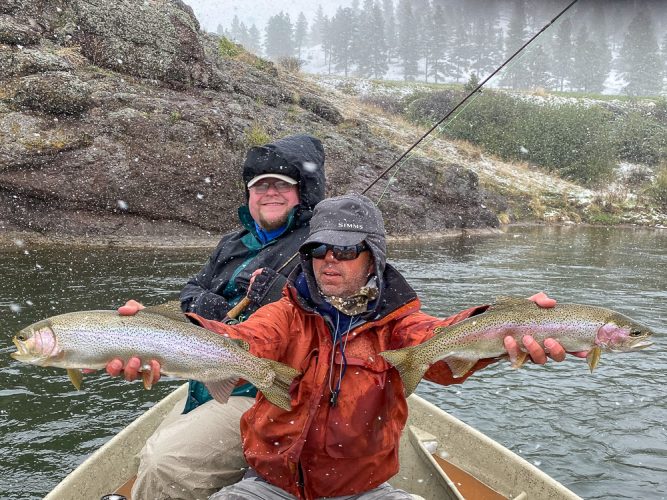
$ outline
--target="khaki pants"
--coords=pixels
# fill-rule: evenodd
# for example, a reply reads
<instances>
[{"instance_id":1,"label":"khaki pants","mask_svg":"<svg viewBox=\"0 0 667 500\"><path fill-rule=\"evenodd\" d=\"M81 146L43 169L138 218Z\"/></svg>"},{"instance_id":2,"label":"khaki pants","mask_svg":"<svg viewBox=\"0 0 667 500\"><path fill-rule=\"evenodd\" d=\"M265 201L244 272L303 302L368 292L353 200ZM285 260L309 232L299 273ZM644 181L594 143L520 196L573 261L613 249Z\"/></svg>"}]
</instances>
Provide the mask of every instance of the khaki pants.
<instances>
[{"instance_id":1,"label":"khaki pants","mask_svg":"<svg viewBox=\"0 0 667 500\"><path fill-rule=\"evenodd\" d=\"M243 456L240 433L240 416L254 404L254 398L244 397L231 397L226 405L212 400L184 415L180 414L186 401L179 402L145 444L139 455L140 463L137 478L132 489L132 500L154 500L171 499L186 500L205 499L223 487L239 481L248 467Z\"/></svg>"}]
</instances>

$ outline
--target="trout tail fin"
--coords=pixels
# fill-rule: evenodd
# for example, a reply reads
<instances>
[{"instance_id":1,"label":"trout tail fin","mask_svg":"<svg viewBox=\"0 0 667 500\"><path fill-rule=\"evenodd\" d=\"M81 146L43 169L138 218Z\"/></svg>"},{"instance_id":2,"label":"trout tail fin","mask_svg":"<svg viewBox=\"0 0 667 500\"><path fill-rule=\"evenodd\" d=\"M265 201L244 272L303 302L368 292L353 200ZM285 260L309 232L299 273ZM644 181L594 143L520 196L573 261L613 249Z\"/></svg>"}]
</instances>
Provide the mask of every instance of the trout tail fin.
<instances>
[{"instance_id":1,"label":"trout tail fin","mask_svg":"<svg viewBox=\"0 0 667 500\"><path fill-rule=\"evenodd\" d=\"M404 385L405 397L408 397L414 391L430 365L418 362L415 355L415 350L420 346L415 346L394 350L384 351L379 354L398 370Z\"/></svg>"},{"instance_id":2,"label":"trout tail fin","mask_svg":"<svg viewBox=\"0 0 667 500\"><path fill-rule=\"evenodd\" d=\"M293 381L301 372L285 364L275 361L266 359L275 374L272 385L265 389L259 389L266 398L273 404L287 411L291 411L291 398L289 390Z\"/></svg>"}]
</instances>

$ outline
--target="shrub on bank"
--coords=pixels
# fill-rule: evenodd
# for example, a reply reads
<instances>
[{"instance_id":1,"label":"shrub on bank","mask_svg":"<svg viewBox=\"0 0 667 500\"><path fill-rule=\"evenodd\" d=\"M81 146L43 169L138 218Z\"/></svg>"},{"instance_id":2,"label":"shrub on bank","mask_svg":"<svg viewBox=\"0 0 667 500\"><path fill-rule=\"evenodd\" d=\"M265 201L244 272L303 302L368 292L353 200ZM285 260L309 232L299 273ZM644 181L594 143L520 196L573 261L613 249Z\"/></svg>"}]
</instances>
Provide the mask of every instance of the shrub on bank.
<instances>
[{"instance_id":1,"label":"shrub on bank","mask_svg":"<svg viewBox=\"0 0 667 500\"><path fill-rule=\"evenodd\" d=\"M659 102L651 113L639 109L620 114L600 105L535 103L503 93L486 90L457 112L458 116L441 126L441 132L453 138L469 141L505 159L525 161L559 173L563 177L585 185L594 185L607 182L615 165L619 160L654 165L667 158L667 124L662 121L662 107ZM463 98L464 92L448 90L419 97L411 102L405 112L409 118L428 126L439 120Z\"/></svg>"},{"instance_id":2,"label":"shrub on bank","mask_svg":"<svg viewBox=\"0 0 667 500\"><path fill-rule=\"evenodd\" d=\"M657 165L661 159L667 157L667 123L660 123L659 118L660 114L656 115L645 110L633 110L617 118L619 122L615 129L615 141L617 145L620 159L632 163L640 163L650 165Z\"/></svg>"},{"instance_id":3,"label":"shrub on bank","mask_svg":"<svg viewBox=\"0 0 667 500\"><path fill-rule=\"evenodd\" d=\"M663 207L667 208L667 163L663 163L660 169L658 170L655 181L649 188L649 194L657 204Z\"/></svg>"}]
</instances>

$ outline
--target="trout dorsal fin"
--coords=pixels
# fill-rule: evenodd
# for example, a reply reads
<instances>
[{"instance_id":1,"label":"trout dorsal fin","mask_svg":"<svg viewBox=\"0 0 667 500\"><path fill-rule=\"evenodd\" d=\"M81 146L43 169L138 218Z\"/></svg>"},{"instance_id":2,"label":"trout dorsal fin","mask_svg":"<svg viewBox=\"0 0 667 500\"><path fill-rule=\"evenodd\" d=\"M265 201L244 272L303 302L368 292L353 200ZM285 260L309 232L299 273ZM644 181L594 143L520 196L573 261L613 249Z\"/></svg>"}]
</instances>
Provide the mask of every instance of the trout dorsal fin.
<instances>
[{"instance_id":1,"label":"trout dorsal fin","mask_svg":"<svg viewBox=\"0 0 667 500\"><path fill-rule=\"evenodd\" d=\"M246 351L250 351L250 347L249 343L244 340L240 339L236 339L228 338L226 339L235 344L239 347Z\"/></svg>"},{"instance_id":2,"label":"trout dorsal fin","mask_svg":"<svg viewBox=\"0 0 667 500\"><path fill-rule=\"evenodd\" d=\"M183 313L180 306L180 301L169 301L162 304L151 306L147 306L136 314L147 313L151 313L160 315L176 321L189 322L188 318Z\"/></svg>"},{"instance_id":3,"label":"trout dorsal fin","mask_svg":"<svg viewBox=\"0 0 667 500\"><path fill-rule=\"evenodd\" d=\"M524 297L508 296L498 296L495 301L495 303L490 307L494 310L502 309L507 307L511 307L519 305L533 304L535 303Z\"/></svg>"}]
</instances>

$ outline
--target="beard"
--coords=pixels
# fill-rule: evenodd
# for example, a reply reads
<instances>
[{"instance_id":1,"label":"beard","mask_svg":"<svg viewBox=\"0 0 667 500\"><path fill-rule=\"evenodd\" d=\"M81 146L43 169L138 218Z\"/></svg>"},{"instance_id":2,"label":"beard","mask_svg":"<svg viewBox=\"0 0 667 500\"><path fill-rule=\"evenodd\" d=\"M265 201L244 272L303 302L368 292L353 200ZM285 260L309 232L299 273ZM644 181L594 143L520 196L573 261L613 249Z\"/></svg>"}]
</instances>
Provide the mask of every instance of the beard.
<instances>
[{"instance_id":1,"label":"beard","mask_svg":"<svg viewBox=\"0 0 667 500\"><path fill-rule=\"evenodd\" d=\"M281 217L277 218L273 218L269 220L264 217L260 216L257 222L262 229L266 231L271 231L279 229L286 225L287 221L288 221L289 211Z\"/></svg>"}]
</instances>

